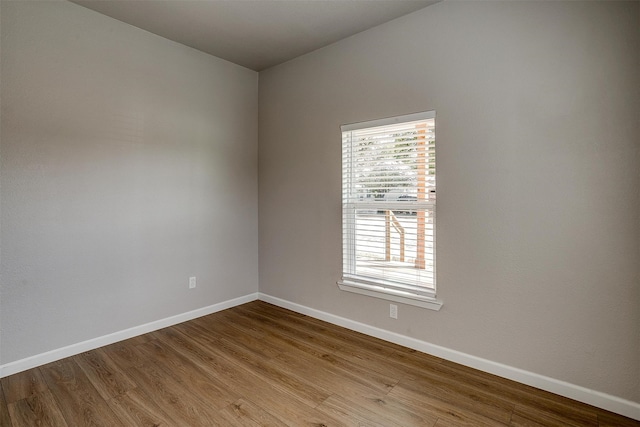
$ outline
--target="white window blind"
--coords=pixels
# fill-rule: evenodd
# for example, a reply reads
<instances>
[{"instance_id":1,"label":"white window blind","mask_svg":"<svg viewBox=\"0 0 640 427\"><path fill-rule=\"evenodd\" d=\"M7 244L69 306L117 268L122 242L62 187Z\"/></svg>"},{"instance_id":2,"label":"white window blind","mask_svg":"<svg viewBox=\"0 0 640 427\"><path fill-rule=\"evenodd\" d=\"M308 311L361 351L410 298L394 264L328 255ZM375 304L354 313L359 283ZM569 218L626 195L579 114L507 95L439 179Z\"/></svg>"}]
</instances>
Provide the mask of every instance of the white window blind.
<instances>
[{"instance_id":1,"label":"white window blind","mask_svg":"<svg viewBox=\"0 0 640 427\"><path fill-rule=\"evenodd\" d=\"M435 149L435 111L342 126L342 163L343 221L343 281L355 282L360 286L420 295L435 298L435 206L436 202Z\"/></svg>"}]
</instances>

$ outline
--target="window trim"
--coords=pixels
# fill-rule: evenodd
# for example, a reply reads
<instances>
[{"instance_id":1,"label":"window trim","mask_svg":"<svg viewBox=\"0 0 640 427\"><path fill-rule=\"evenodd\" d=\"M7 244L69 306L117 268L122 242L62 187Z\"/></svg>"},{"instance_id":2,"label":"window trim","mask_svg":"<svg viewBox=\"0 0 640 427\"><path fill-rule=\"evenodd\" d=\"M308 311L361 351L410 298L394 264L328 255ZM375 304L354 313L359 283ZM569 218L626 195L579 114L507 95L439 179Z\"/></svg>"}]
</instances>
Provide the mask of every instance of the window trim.
<instances>
[{"instance_id":1,"label":"window trim","mask_svg":"<svg viewBox=\"0 0 640 427\"><path fill-rule=\"evenodd\" d=\"M412 290L409 285L406 290L399 286L391 284L388 288L383 281L371 281L345 274L344 265L345 255L343 252L342 261L342 279L336 283L340 290L411 305L438 311L442 306L442 301L436 299L435 289L431 293L429 289L421 290ZM436 119L435 110L417 113L349 124L341 125L341 133L363 129L423 120ZM411 204L420 207L436 204L431 201L421 201ZM361 205L366 206L368 202L351 204L354 209ZM349 241L349 246L354 245L355 241ZM355 254L346 254L348 259ZM343 200L343 222L345 205ZM435 274L435 252L434 254L434 276ZM402 206L407 207L406 202L402 202ZM435 229L434 231L434 246L435 244ZM377 207L378 203L371 204ZM346 249L343 242L343 251ZM344 227L344 221L341 226Z\"/></svg>"},{"instance_id":2,"label":"window trim","mask_svg":"<svg viewBox=\"0 0 640 427\"><path fill-rule=\"evenodd\" d=\"M367 284L344 279L336 282L340 290L392 301L434 310L439 311L443 304L442 301L432 297L421 295L410 292L406 292L395 289L385 288L379 285Z\"/></svg>"},{"instance_id":3,"label":"window trim","mask_svg":"<svg viewBox=\"0 0 640 427\"><path fill-rule=\"evenodd\" d=\"M349 124L341 125L341 132L345 132L349 131L358 130L366 128L386 126L394 124L431 119L435 119L436 115L435 109L431 111L421 112L404 115L366 121Z\"/></svg>"}]
</instances>

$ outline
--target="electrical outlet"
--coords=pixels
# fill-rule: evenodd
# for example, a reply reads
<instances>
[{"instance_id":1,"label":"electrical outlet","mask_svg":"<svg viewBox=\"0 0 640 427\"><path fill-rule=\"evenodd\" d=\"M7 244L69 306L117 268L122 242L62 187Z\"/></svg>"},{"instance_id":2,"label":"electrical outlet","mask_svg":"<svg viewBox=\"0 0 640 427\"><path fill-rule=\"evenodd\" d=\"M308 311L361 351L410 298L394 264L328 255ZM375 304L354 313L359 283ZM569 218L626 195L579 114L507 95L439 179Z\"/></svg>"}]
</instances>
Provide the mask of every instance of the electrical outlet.
<instances>
[{"instance_id":1,"label":"electrical outlet","mask_svg":"<svg viewBox=\"0 0 640 427\"><path fill-rule=\"evenodd\" d=\"M396 319L398 318L398 309L397 305L393 304L390 304L390 312L389 314L391 318Z\"/></svg>"},{"instance_id":2,"label":"electrical outlet","mask_svg":"<svg viewBox=\"0 0 640 427\"><path fill-rule=\"evenodd\" d=\"M197 288L196 287L196 277L190 277L189 280L189 289Z\"/></svg>"}]
</instances>

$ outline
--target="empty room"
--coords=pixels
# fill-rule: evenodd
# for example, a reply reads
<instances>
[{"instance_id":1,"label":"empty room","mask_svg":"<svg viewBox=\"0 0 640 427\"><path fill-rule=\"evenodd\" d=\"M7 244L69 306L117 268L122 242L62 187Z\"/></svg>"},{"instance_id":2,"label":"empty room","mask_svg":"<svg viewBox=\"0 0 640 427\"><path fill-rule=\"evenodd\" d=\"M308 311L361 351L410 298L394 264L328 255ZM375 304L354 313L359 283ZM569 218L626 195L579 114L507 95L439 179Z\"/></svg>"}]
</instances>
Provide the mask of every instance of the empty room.
<instances>
[{"instance_id":1,"label":"empty room","mask_svg":"<svg viewBox=\"0 0 640 427\"><path fill-rule=\"evenodd\" d=\"M429 426L640 426L640 1L277 0L0 0L0 426L45 426Z\"/></svg>"}]
</instances>

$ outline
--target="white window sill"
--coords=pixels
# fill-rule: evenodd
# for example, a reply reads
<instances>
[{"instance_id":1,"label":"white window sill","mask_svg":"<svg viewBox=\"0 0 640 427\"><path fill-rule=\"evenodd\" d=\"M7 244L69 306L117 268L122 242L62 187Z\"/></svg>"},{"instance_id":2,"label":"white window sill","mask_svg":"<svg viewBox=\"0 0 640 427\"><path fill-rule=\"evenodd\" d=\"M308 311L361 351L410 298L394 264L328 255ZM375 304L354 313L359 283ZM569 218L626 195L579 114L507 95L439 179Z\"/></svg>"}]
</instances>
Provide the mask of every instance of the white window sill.
<instances>
[{"instance_id":1,"label":"white window sill","mask_svg":"<svg viewBox=\"0 0 640 427\"><path fill-rule=\"evenodd\" d=\"M351 292L378 298L416 306L437 311L442 307L442 302L434 298L396 290L387 289L379 286L367 285L350 281L339 281L337 283L340 290Z\"/></svg>"}]
</instances>

